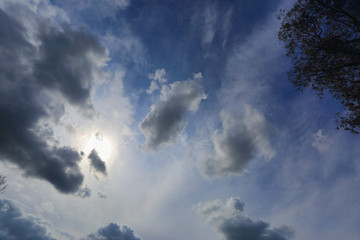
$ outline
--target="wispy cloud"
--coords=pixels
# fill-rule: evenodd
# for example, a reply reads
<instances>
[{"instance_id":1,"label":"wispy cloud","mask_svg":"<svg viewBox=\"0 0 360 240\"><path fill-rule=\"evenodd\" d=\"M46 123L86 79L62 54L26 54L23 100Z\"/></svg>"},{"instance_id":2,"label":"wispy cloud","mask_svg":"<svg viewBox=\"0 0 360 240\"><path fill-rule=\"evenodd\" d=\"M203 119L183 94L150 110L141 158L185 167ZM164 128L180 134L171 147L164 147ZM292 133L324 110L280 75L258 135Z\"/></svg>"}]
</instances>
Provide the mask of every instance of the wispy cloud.
<instances>
[{"instance_id":1,"label":"wispy cloud","mask_svg":"<svg viewBox=\"0 0 360 240\"><path fill-rule=\"evenodd\" d=\"M212 42L215 36L216 30L217 17L217 13L215 4L211 4L205 8L203 13L204 21L203 36L202 43L205 45L210 45Z\"/></svg>"},{"instance_id":2,"label":"wispy cloud","mask_svg":"<svg viewBox=\"0 0 360 240\"><path fill-rule=\"evenodd\" d=\"M322 153L326 153L329 151L333 144L332 140L328 137L324 133L323 129L319 129L314 136L314 140L312 144L312 146L318 150L318 151Z\"/></svg>"}]
</instances>

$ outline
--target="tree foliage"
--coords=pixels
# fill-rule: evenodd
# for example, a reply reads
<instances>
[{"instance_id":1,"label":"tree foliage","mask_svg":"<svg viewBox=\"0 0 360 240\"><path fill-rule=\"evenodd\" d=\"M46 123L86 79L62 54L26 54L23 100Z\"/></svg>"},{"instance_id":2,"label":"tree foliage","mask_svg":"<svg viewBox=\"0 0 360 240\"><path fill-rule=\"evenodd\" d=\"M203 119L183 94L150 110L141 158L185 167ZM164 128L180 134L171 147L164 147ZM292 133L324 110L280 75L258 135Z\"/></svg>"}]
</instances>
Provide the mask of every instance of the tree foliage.
<instances>
[{"instance_id":1,"label":"tree foliage","mask_svg":"<svg viewBox=\"0 0 360 240\"><path fill-rule=\"evenodd\" d=\"M345 109L344 114L337 113L338 128L343 128L359 135L360 123L360 0L298 0L288 12L282 10L279 16L282 22L278 37L284 42L287 50L287 54L292 60L293 67L289 74L289 79L300 91L308 87L316 91L320 98L325 91L329 91L332 95L342 103Z\"/></svg>"},{"instance_id":2,"label":"tree foliage","mask_svg":"<svg viewBox=\"0 0 360 240\"><path fill-rule=\"evenodd\" d=\"M6 177L2 175L0 175L0 193L3 193L5 190L7 186L6 183Z\"/></svg>"}]
</instances>

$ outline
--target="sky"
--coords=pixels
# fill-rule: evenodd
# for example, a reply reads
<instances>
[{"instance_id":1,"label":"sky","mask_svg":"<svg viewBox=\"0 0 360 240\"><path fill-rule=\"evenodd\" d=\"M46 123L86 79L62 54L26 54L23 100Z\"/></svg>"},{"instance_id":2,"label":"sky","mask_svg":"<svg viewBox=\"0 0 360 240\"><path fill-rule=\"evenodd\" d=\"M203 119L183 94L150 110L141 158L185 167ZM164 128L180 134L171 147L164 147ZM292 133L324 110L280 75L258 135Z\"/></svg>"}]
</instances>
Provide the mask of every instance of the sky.
<instances>
[{"instance_id":1,"label":"sky","mask_svg":"<svg viewBox=\"0 0 360 240\"><path fill-rule=\"evenodd\" d=\"M205 0L162 1L158 0L0 0L0 174L7 176L7 189L0 197L0 240L60 239L137 240L267 240L340 239L359 240L360 204L360 137L336 128L335 113L344 111L341 105L327 93L320 99L311 90L297 91L286 78L291 66L283 44L277 38L280 22L276 17L280 9L290 9L294 0L227 1Z\"/></svg>"}]
</instances>

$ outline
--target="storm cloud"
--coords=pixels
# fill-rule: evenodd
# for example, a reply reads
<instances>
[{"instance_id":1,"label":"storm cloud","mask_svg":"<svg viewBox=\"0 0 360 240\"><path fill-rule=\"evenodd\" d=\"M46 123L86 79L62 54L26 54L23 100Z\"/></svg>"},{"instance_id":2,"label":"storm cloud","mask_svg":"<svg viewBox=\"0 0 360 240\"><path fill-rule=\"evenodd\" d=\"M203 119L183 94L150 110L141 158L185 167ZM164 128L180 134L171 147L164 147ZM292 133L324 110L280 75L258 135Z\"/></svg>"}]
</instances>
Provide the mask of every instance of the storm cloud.
<instances>
[{"instance_id":1,"label":"storm cloud","mask_svg":"<svg viewBox=\"0 0 360 240\"><path fill-rule=\"evenodd\" d=\"M20 209L12 202L8 200L0 200L0 239L25 240L35 240L33 239L42 240L56 240L48 232L46 228L42 226L38 218L31 216L24 216Z\"/></svg>"},{"instance_id":2,"label":"storm cloud","mask_svg":"<svg viewBox=\"0 0 360 240\"><path fill-rule=\"evenodd\" d=\"M122 226L121 228L115 223L110 223L110 224L97 230L97 232L89 235L88 236L87 240L110 240L114 239L119 240L141 240L140 238L135 236L133 230L126 226Z\"/></svg>"},{"instance_id":3,"label":"storm cloud","mask_svg":"<svg viewBox=\"0 0 360 240\"><path fill-rule=\"evenodd\" d=\"M207 176L220 176L232 174L241 174L252 159L257 155L269 159L274 157L275 153L268 138L270 126L260 112L250 106L245 106L243 117L239 118L234 114L228 111L221 111L222 127L222 131L217 130L213 133L212 138L214 149L214 154L207 157L202 163L202 167L203 173Z\"/></svg>"},{"instance_id":4,"label":"storm cloud","mask_svg":"<svg viewBox=\"0 0 360 240\"><path fill-rule=\"evenodd\" d=\"M292 238L293 232L288 226L282 226L278 228L270 228L268 223L261 220L254 221L245 214L244 213L244 208L245 204L237 198L230 198L224 203L219 200L199 204L193 209L199 214L206 218L206 221L211 225L223 236L225 240L288 240Z\"/></svg>"},{"instance_id":5,"label":"storm cloud","mask_svg":"<svg viewBox=\"0 0 360 240\"><path fill-rule=\"evenodd\" d=\"M97 149L93 149L88 156L88 158L90 161L90 166L94 168L95 170L96 171L101 173L105 175L107 175L106 167L105 162L101 159L96 150Z\"/></svg>"},{"instance_id":6,"label":"storm cloud","mask_svg":"<svg viewBox=\"0 0 360 240\"><path fill-rule=\"evenodd\" d=\"M194 75L194 79L180 82L175 82L169 85L164 85L162 88L159 101L152 105L150 111L140 124L140 130L146 136L146 141L144 145L145 149L157 150L162 143L174 143L177 137L184 129L187 123L187 117L188 113L193 113L197 112L201 100L206 99L206 96L203 91L202 86L199 81L202 77L200 73Z\"/></svg>"},{"instance_id":7,"label":"storm cloud","mask_svg":"<svg viewBox=\"0 0 360 240\"><path fill-rule=\"evenodd\" d=\"M33 28L39 27L39 29L27 29L26 24L14 18L12 14L0 9L0 140L0 160L10 162L20 167L24 172L26 176L34 177L48 181L61 193L76 193L82 184L84 178L78 165L81 158L80 154L74 149L68 146L59 146L55 144L50 144L37 130L39 121L45 119L51 120L48 105L53 99L50 94L58 92L71 104L78 106L80 110L88 111L91 106L90 92L93 79L92 73L99 70L99 63L94 56L101 56L105 58L105 51L94 36L84 30L77 30L65 25L61 27L53 26L45 19L38 17L33 17L37 23ZM23 6L16 6L23 11L23 15L27 15L31 18L33 11Z\"/></svg>"},{"instance_id":8,"label":"storm cloud","mask_svg":"<svg viewBox=\"0 0 360 240\"><path fill-rule=\"evenodd\" d=\"M96 58L102 58L106 53L105 49L101 46L96 37L89 33L83 30L76 30L66 25L63 29L52 28L49 30L40 33L40 39L41 43L40 50L41 59L35 65L34 74L36 79L41 86L51 89L59 91L67 98L70 103L83 106L90 105L89 100L92 83L92 75L96 69L96 64L101 64L96 62Z\"/></svg>"}]
</instances>

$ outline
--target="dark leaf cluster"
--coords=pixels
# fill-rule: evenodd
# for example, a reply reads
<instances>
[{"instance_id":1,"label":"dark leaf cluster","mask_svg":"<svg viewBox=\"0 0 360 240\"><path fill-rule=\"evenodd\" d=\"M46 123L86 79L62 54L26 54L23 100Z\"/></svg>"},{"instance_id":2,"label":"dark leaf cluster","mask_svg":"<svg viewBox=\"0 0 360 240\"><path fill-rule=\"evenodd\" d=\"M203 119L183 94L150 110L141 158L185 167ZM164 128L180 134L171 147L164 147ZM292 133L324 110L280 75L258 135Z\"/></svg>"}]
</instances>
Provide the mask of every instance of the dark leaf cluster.
<instances>
[{"instance_id":1,"label":"dark leaf cluster","mask_svg":"<svg viewBox=\"0 0 360 240\"><path fill-rule=\"evenodd\" d=\"M281 11L279 17L282 21L281 27L278 35L280 40L284 42L287 50L287 54L291 59L293 67L289 74L289 79L300 91L307 87L315 90L320 97L327 91L340 101L345 108L345 112L337 115L338 127L352 132L358 134L360 126L360 1L356 0L298 0L289 11Z\"/></svg>"}]
</instances>

